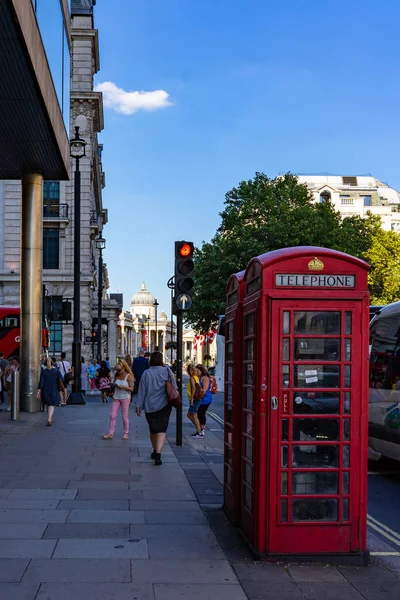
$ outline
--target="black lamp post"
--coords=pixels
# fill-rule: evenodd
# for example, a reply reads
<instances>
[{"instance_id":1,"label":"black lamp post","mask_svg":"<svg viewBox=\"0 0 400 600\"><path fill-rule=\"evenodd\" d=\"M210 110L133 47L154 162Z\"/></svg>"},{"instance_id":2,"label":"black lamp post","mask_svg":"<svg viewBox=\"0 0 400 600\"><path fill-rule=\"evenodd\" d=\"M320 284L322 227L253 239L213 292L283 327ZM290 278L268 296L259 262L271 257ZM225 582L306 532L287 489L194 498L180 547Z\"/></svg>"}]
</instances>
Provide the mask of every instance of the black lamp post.
<instances>
[{"instance_id":1,"label":"black lamp post","mask_svg":"<svg viewBox=\"0 0 400 600\"><path fill-rule=\"evenodd\" d=\"M147 340L148 352L152 351L150 349L150 316L148 316L146 317L147 327Z\"/></svg>"},{"instance_id":2,"label":"black lamp post","mask_svg":"<svg viewBox=\"0 0 400 600\"><path fill-rule=\"evenodd\" d=\"M157 322L158 318L158 314L157 312L159 304L156 298L154 302L155 312L155 346L154 350L157 351L158 351L158 324Z\"/></svg>"},{"instance_id":3,"label":"black lamp post","mask_svg":"<svg viewBox=\"0 0 400 600\"><path fill-rule=\"evenodd\" d=\"M96 239L96 247L99 251L99 262L98 285L98 316L97 339L97 358L98 364L101 364L102 356L102 298L103 286L102 275L103 267L102 252L105 248L106 242L104 238L100 237Z\"/></svg>"},{"instance_id":4,"label":"black lamp post","mask_svg":"<svg viewBox=\"0 0 400 600\"><path fill-rule=\"evenodd\" d=\"M73 374L73 390L68 399L67 404L86 404L81 389L81 334L80 311L80 258L81 250L80 246L81 236L81 180L80 165L79 161L86 156L86 141L79 137L79 126L75 126L75 136L70 142L70 156L75 159L74 190L74 302L73 335L72 352Z\"/></svg>"}]
</instances>

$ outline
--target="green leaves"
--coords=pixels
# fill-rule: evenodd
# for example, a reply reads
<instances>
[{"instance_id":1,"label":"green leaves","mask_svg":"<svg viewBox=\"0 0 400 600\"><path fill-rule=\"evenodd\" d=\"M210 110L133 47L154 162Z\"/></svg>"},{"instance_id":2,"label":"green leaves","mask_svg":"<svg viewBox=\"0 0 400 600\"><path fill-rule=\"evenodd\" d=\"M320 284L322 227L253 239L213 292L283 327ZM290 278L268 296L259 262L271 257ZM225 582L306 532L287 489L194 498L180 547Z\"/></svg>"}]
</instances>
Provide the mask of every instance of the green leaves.
<instances>
[{"instance_id":1,"label":"green leaves","mask_svg":"<svg viewBox=\"0 0 400 600\"><path fill-rule=\"evenodd\" d=\"M187 313L187 318L197 331L203 331L217 324L219 315L225 313L226 299L226 285L230 275L245 269L251 257L276 249L304 245L312 245L333 248L367 260L374 266L371 272L371 288L375 299L386 297L384 290L391 290L390 297L396 295L396 283L389 284L389 271L375 262L384 247L386 254L385 265L389 261L393 270L396 252L400 256L399 251L395 249L395 238L382 236L380 219L371 215L366 218L356 216L343 219L330 202L314 203L311 195L305 184L299 184L297 177L289 174L270 180L265 174L257 172L252 180L243 181L226 194L224 209L220 214L222 222L212 240L195 251L195 290L192 309ZM396 264L398 271L400 280L400 267Z\"/></svg>"}]
</instances>

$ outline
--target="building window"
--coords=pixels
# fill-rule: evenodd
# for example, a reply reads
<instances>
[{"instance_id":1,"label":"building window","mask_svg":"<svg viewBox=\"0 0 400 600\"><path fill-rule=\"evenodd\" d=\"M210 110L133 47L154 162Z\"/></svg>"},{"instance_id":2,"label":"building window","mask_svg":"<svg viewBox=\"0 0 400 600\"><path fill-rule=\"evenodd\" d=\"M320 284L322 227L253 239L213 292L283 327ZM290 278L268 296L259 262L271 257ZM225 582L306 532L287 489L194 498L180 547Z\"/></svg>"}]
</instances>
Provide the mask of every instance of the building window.
<instances>
[{"instance_id":1,"label":"building window","mask_svg":"<svg viewBox=\"0 0 400 600\"><path fill-rule=\"evenodd\" d=\"M50 338L49 354L62 353L62 339L63 325L62 321L54 321L49 325Z\"/></svg>"},{"instance_id":2,"label":"building window","mask_svg":"<svg viewBox=\"0 0 400 600\"><path fill-rule=\"evenodd\" d=\"M43 181L43 201L49 200L54 202L55 201L59 201L60 197L60 183L57 181Z\"/></svg>"},{"instance_id":3,"label":"building window","mask_svg":"<svg viewBox=\"0 0 400 600\"><path fill-rule=\"evenodd\" d=\"M43 228L43 269L59 269L59 228Z\"/></svg>"},{"instance_id":4,"label":"building window","mask_svg":"<svg viewBox=\"0 0 400 600\"><path fill-rule=\"evenodd\" d=\"M342 196L341 194L340 198L342 207L343 206L352 206L353 204L353 198L352 198L349 196Z\"/></svg>"},{"instance_id":5,"label":"building window","mask_svg":"<svg viewBox=\"0 0 400 600\"><path fill-rule=\"evenodd\" d=\"M324 190L320 195L320 202L326 202L331 200L331 194L328 190Z\"/></svg>"},{"instance_id":6,"label":"building window","mask_svg":"<svg viewBox=\"0 0 400 600\"><path fill-rule=\"evenodd\" d=\"M357 181L357 177L351 176L343 176L342 179L343 185L357 186L358 185Z\"/></svg>"},{"instance_id":7,"label":"building window","mask_svg":"<svg viewBox=\"0 0 400 600\"><path fill-rule=\"evenodd\" d=\"M364 204L364 206L371 206L371 196L369 195L365 195L367 196L363 196Z\"/></svg>"}]
</instances>

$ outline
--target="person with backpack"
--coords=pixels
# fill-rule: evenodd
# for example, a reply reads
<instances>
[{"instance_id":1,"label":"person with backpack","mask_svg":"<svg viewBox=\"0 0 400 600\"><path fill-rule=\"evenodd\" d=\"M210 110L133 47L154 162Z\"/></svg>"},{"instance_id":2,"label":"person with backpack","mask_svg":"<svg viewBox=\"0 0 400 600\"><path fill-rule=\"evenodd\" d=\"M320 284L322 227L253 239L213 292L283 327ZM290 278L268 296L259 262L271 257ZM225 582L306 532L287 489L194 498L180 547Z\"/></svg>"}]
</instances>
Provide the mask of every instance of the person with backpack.
<instances>
[{"instance_id":1,"label":"person with backpack","mask_svg":"<svg viewBox=\"0 0 400 600\"><path fill-rule=\"evenodd\" d=\"M187 384L187 392L189 403L189 408L187 414L187 418L192 422L195 427L196 431L190 435L193 437L198 438L204 437L203 435L198 417L198 411L201 401L204 396L204 392L201 387L199 381L194 365L189 364L186 371L190 378Z\"/></svg>"},{"instance_id":2,"label":"person with backpack","mask_svg":"<svg viewBox=\"0 0 400 600\"><path fill-rule=\"evenodd\" d=\"M72 381L72 372L70 363L66 359L66 353L62 351L61 355L61 359L56 365L61 375L64 388L64 392L60 395L62 398L60 405L65 406L67 402L67 388L68 384Z\"/></svg>"},{"instance_id":3,"label":"person with backpack","mask_svg":"<svg viewBox=\"0 0 400 600\"><path fill-rule=\"evenodd\" d=\"M200 402L200 405L197 412L198 418L200 424L201 430L201 436L203 437L205 432L206 420L206 413L213 400L212 395L212 386L213 384L212 379L204 365L198 364L196 367L197 374L199 378L200 387L203 389L204 395Z\"/></svg>"}]
</instances>

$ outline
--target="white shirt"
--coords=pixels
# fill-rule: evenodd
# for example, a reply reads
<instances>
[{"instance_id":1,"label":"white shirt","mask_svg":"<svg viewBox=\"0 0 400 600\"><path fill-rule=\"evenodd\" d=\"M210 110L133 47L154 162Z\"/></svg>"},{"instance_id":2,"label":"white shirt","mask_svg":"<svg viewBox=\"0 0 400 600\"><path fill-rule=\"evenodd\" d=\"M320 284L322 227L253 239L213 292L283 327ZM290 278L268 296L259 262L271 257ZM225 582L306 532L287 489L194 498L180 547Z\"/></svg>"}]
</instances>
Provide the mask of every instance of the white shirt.
<instances>
[{"instance_id":1,"label":"white shirt","mask_svg":"<svg viewBox=\"0 0 400 600\"><path fill-rule=\"evenodd\" d=\"M69 362L65 360L64 360L57 363L57 366L60 371L62 376L64 377L65 375L71 371L71 366Z\"/></svg>"}]
</instances>

